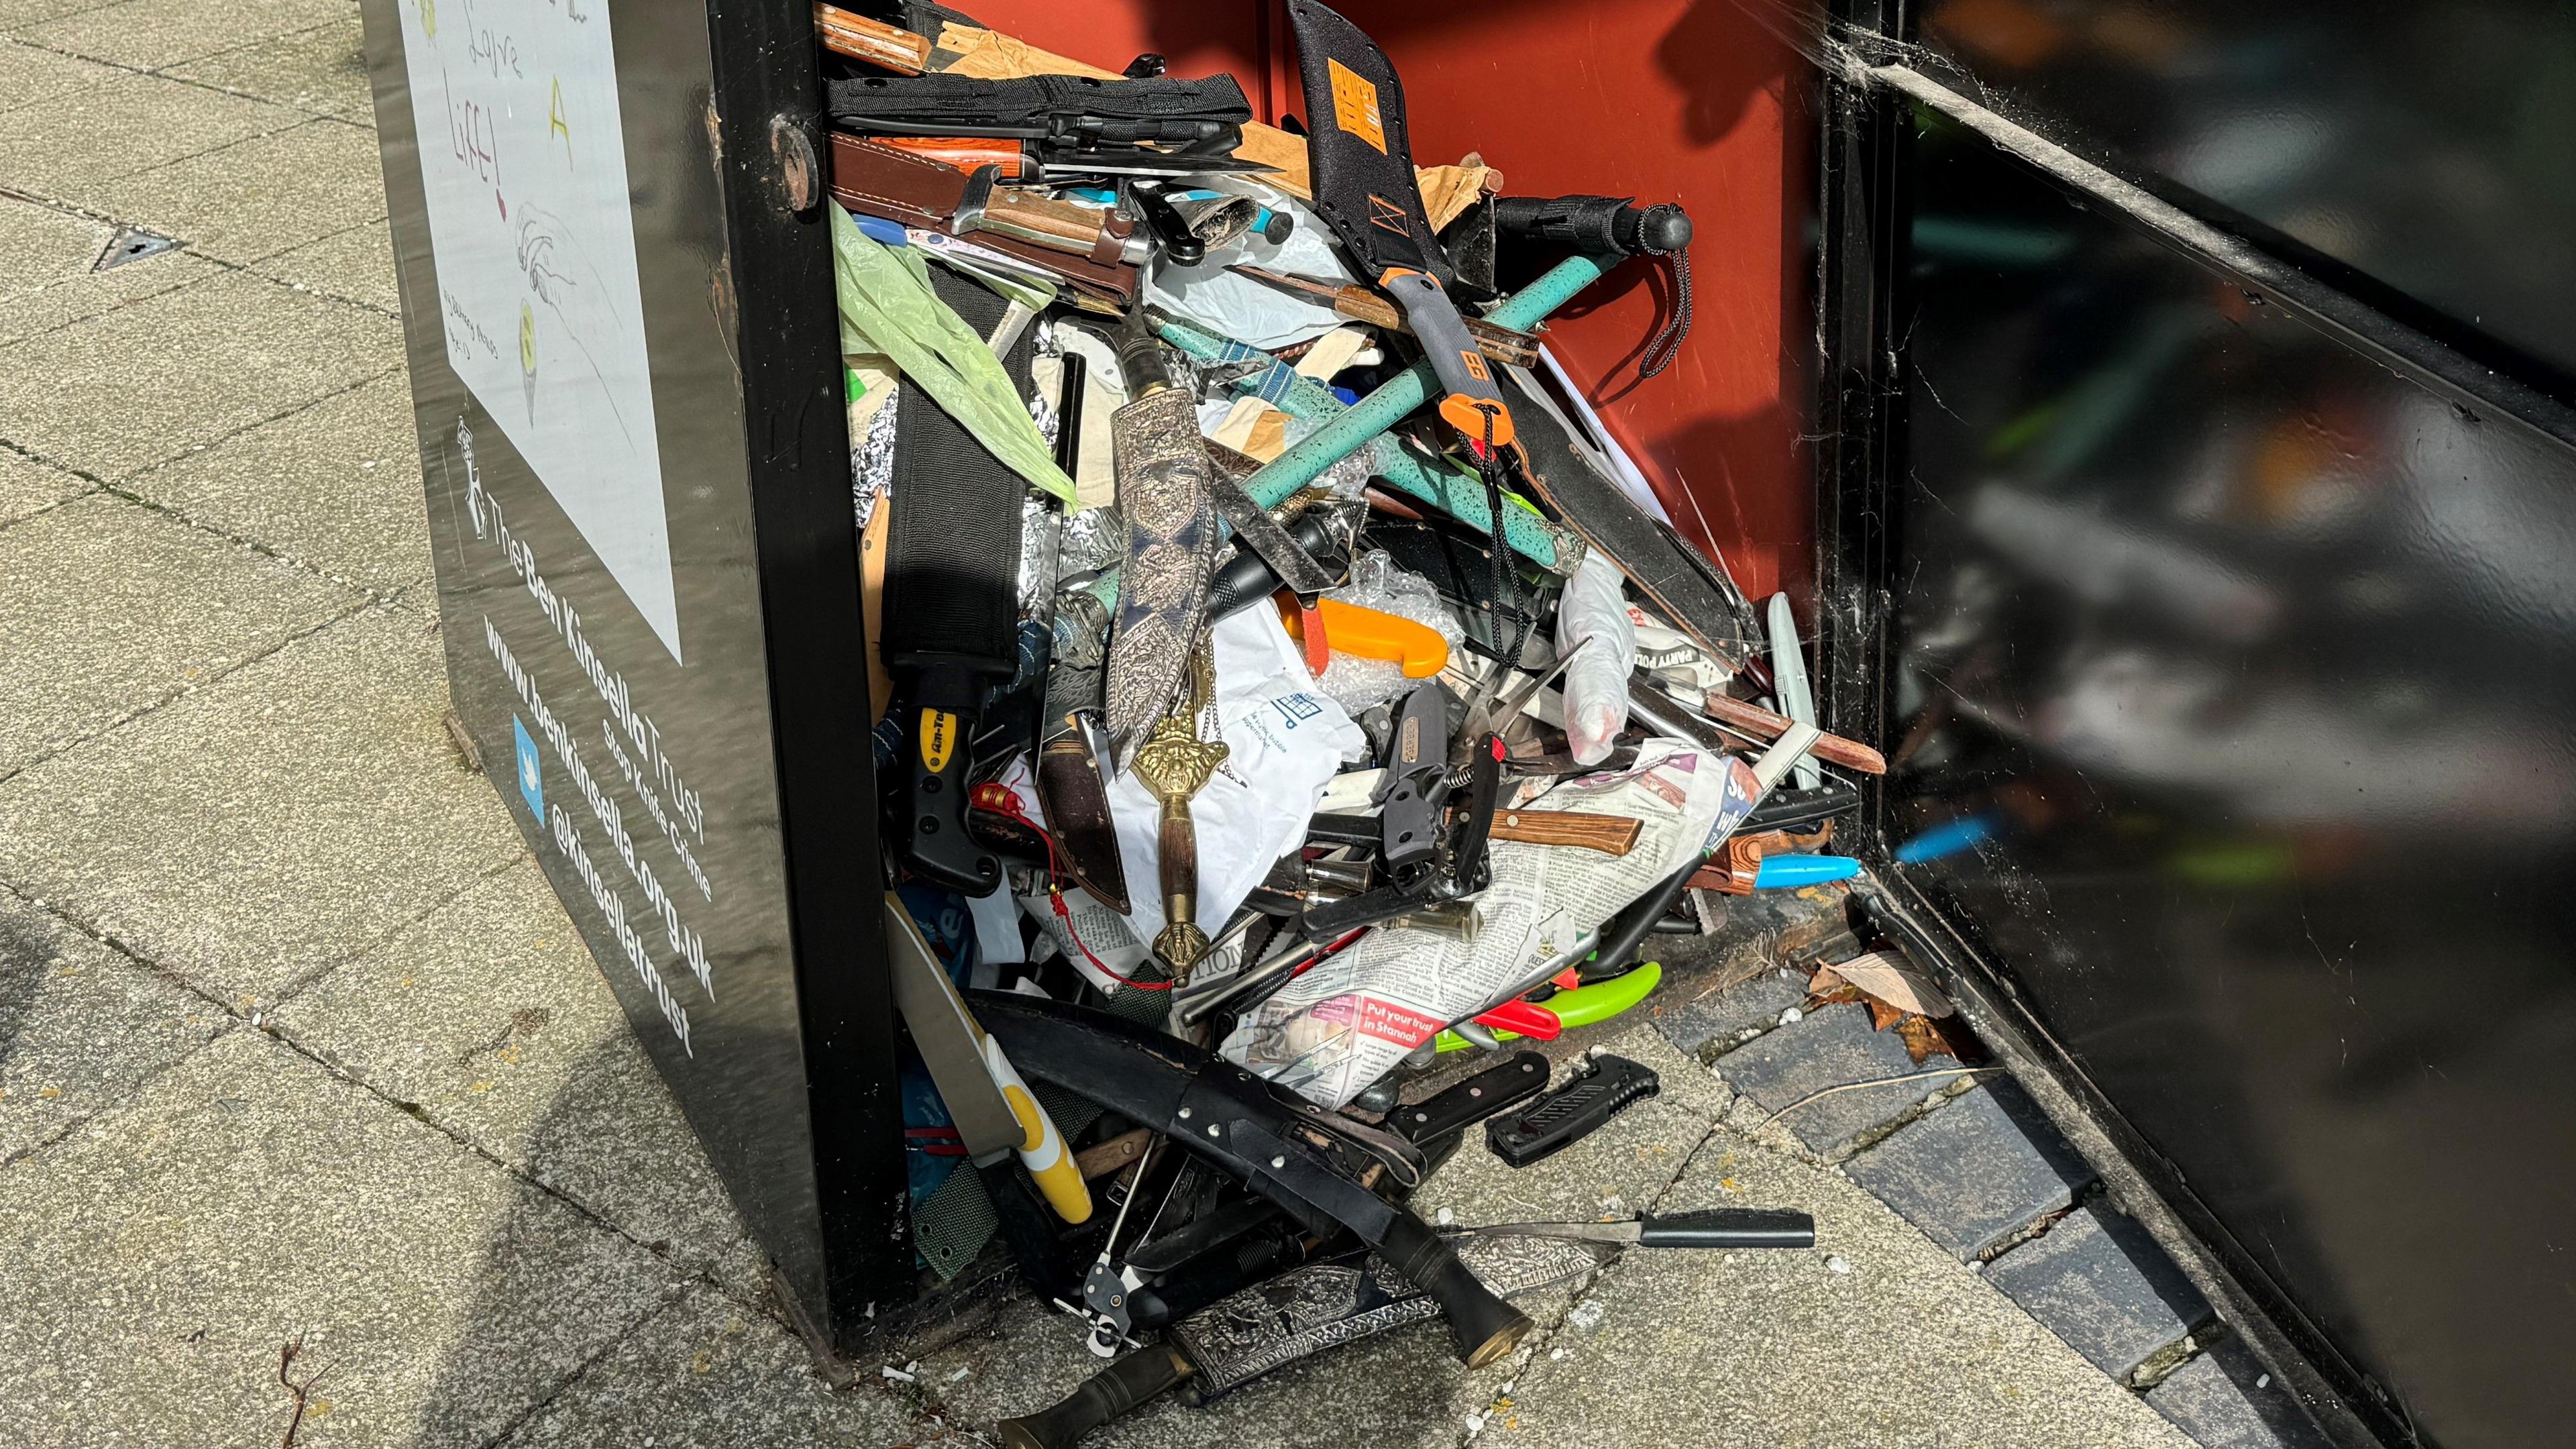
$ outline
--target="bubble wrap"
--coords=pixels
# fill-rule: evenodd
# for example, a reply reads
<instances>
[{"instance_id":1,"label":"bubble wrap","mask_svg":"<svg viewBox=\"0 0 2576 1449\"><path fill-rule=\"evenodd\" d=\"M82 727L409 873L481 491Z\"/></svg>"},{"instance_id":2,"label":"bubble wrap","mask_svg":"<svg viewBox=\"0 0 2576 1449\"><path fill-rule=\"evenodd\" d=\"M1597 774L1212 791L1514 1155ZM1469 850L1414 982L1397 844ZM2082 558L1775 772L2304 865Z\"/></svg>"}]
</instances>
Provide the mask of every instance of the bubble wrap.
<instances>
[{"instance_id":1,"label":"bubble wrap","mask_svg":"<svg viewBox=\"0 0 2576 1449\"><path fill-rule=\"evenodd\" d=\"M1463 628L1426 578L1396 566L1386 551L1370 549L1353 563L1350 583L1325 596L1342 602L1398 616L1433 628L1454 652L1464 640ZM1317 690L1353 716L1412 687L1397 662L1360 657L1335 650L1317 684Z\"/></svg>"}]
</instances>

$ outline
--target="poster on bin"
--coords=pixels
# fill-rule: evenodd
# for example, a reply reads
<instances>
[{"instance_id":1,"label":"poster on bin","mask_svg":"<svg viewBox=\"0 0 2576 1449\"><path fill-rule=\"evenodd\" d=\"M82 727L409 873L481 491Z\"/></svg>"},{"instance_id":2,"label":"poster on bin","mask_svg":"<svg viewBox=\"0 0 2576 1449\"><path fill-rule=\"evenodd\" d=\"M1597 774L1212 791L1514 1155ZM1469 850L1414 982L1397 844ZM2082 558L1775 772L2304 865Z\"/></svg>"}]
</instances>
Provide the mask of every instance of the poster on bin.
<instances>
[{"instance_id":1,"label":"poster on bin","mask_svg":"<svg viewBox=\"0 0 2576 1449\"><path fill-rule=\"evenodd\" d=\"M600 0L403 0L399 7L448 360L673 656L682 657L608 7Z\"/></svg>"}]
</instances>

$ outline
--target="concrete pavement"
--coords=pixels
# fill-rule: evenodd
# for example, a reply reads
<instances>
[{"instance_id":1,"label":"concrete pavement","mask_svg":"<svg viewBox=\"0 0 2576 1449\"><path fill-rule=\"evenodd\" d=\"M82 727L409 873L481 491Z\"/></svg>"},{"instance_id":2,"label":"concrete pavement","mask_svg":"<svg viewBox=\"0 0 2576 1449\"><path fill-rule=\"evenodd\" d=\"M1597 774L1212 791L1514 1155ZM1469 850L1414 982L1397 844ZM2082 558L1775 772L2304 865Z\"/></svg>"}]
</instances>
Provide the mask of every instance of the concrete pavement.
<instances>
[{"instance_id":1,"label":"concrete pavement","mask_svg":"<svg viewBox=\"0 0 2576 1449\"><path fill-rule=\"evenodd\" d=\"M1022 1300L922 1349L915 1382L827 1389L763 1292L761 1261L495 796L453 754L391 260L355 8L343 0L0 0L0 1224L0 1393L13 1445L868 1445L963 1441L1062 1392L1091 1367L1066 1322ZM1892 1445L2186 1445L2187 1439L1962 1263L1650 1029L1620 1042L1664 1068L1666 1093L1552 1163L1515 1175L1471 1147L1424 1200L1468 1220L1741 1201L1811 1207L1830 1241L1819 1254L1632 1257L1533 1306L1546 1327L1513 1362L1462 1378L1428 1329L1302 1366L1212 1407L1160 1406L1102 1442ZM126 227L179 239L179 248L103 271L94 265Z\"/></svg>"}]
</instances>

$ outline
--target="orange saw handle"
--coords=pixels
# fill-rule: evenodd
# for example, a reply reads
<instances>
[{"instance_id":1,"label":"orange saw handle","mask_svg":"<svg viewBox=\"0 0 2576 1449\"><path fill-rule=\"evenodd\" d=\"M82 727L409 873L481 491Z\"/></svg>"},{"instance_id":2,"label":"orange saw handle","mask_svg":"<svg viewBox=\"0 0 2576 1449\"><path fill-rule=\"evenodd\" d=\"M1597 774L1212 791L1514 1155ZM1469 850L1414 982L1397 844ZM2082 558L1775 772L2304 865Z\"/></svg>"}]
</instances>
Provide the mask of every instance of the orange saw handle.
<instances>
[{"instance_id":1,"label":"orange saw handle","mask_svg":"<svg viewBox=\"0 0 2576 1449\"><path fill-rule=\"evenodd\" d=\"M1439 674L1448 662L1449 646L1439 633L1427 626L1395 615L1327 598L1318 601L1316 607L1332 650L1400 663L1405 678L1422 679ZM1304 641L1304 624L1293 595L1279 603L1283 621L1292 636Z\"/></svg>"}]
</instances>

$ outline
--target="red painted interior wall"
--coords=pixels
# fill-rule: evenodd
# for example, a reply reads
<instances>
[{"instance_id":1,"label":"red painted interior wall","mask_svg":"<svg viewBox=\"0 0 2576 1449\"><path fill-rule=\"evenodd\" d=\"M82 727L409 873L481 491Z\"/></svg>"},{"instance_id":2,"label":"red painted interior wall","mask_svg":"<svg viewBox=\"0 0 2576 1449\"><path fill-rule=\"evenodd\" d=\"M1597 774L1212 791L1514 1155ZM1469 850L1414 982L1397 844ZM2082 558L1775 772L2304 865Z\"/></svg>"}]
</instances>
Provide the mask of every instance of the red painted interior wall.
<instances>
[{"instance_id":1,"label":"red painted interior wall","mask_svg":"<svg viewBox=\"0 0 2576 1449\"><path fill-rule=\"evenodd\" d=\"M1416 159L1431 165L1477 150L1517 194L1599 193L1681 201L1694 219L1694 330L1678 361L1652 380L1638 379L1635 358L1664 315L1668 274L1639 261L1626 265L1552 323L1549 343L1647 473L1683 534L1721 558L1755 600L1786 587L1805 613L1812 582L1812 471L1798 442L1807 397L1805 223L1812 191L1804 62L1733 0L1484 0L1347 0L1338 7L1386 48L1403 78ZM1266 119L1303 111L1285 12L1272 0L969 0L970 14L1044 48L1115 69L1142 50L1163 52L1176 75L1233 71Z\"/></svg>"}]
</instances>

